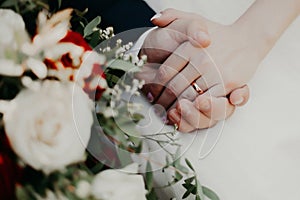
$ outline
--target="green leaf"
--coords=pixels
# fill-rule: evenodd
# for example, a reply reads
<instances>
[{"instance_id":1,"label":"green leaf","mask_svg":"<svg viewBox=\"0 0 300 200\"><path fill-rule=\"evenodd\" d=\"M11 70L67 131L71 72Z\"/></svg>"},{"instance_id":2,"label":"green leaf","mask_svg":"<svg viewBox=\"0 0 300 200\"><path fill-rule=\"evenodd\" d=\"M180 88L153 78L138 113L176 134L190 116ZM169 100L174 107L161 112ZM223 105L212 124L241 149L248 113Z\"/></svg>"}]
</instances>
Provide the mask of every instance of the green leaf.
<instances>
[{"instance_id":1,"label":"green leaf","mask_svg":"<svg viewBox=\"0 0 300 200\"><path fill-rule=\"evenodd\" d=\"M159 200L155 192L155 190L151 190L146 196L147 200Z\"/></svg>"},{"instance_id":2,"label":"green leaf","mask_svg":"<svg viewBox=\"0 0 300 200\"><path fill-rule=\"evenodd\" d=\"M195 185L191 185L187 190L182 197L182 199L184 199L188 197L192 192L194 189L195 191L196 186Z\"/></svg>"},{"instance_id":3,"label":"green leaf","mask_svg":"<svg viewBox=\"0 0 300 200\"><path fill-rule=\"evenodd\" d=\"M214 200L220 200L220 199L216 193L210 189L204 186L202 186L203 192L203 194L209 198L209 199Z\"/></svg>"},{"instance_id":4,"label":"green leaf","mask_svg":"<svg viewBox=\"0 0 300 200\"><path fill-rule=\"evenodd\" d=\"M203 188L199 180L196 180L197 194L198 195L202 198L201 199L205 200L204 199Z\"/></svg>"},{"instance_id":5,"label":"green leaf","mask_svg":"<svg viewBox=\"0 0 300 200\"><path fill-rule=\"evenodd\" d=\"M60 8L62 3L62 0L58 0L58 8Z\"/></svg>"},{"instance_id":6,"label":"green leaf","mask_svg":"<svg viewBox=\"0 0 300 200\"><path fill-rule=\"evenodd\" d=\"M144 119L144 115L143 115L139 113L133 113L135 114L131 115L132 120L136 123L143 119Z\"/></svg>"},{"instance_id":7,"label":"green leaf","mask_svg":"<svg viewBox=\"0 0 300 200\"><path fill-rule=\"evenodd\" d=\"M126 61L118 59L115 59L108 62L107 66L112 69L122 70L122 71L135 73L136 72L140 71L140 68L137 66L128 61Z\"/></svg>"},{"instance_id":8,"label":"green leaf","mask_svg":"<svg viewBox=\"0 0 300 200\"><path fill-rule=\"evenodd\" d=\"M153 188L153 173L151 164L148 160L146 168L146 184L148 191L151 191Z\"/></svg>"},{"instance_id":9,"label":"green leaf","mask_svg":"<svg viewBox=\"0 0 300 200\"><path fill-rule=\"evenodd\" d=\"M132 163L132 160L131 155L128 151L118 148L117 151L119 160L120 160L122 166L126 166Z\"/></svg>"},{"instance_id":10,"label":"green leaf","mask_svg":"<svg viewBox=\"0 0 300 200\"><path fill-rule=\"evenodd\" d=\"M195 170L192 165L190 161L186 158L185 161L187 165L191 170L195 172Z\"/></svg>"},{"instance_id":11,"label":"green leaf","mask_svg":"<svg viewBox=\"0 0 300 200\"><path fill-rule=\"evenodd\" d=\"M194 176L192 177L191 177L187 179L184 180L184 182L188 184L192 183L195 179L197 177Z\"/></svg>"},{"instance_id":12,"label":"green leaf","mask_svg":"<svg viewBox=\"0 0 300 200\"><path fill-rule=\"evenodd\" d=\"M177 170L175 173L175 176L176 182L180 181L183 177Z\"/></svg>"},{"instance_id":13,"label":"green leaf","mask_svg":"<svg viewBox=\"0 0 300 200\"><path fill-rule=\"evenodd\" d=\"M9 7L16 6L18 2L17 0L8 0L4 1L1 5L1 7Z\"/></svg>"},{"instance_id":14,"label":"green leaf","mask_svg":"<svg viewBox=\"0 0 300 200\"><path fill-rule=\"evenodd\" d=\"M84 36L83 36L84 38L90 35L94 32L94 28L95 28L99 25L101 21L101 17L99 16L97 16L97 17L93 19L90 23L88 23L84 29Z\"/></svg>"}]
</instances>

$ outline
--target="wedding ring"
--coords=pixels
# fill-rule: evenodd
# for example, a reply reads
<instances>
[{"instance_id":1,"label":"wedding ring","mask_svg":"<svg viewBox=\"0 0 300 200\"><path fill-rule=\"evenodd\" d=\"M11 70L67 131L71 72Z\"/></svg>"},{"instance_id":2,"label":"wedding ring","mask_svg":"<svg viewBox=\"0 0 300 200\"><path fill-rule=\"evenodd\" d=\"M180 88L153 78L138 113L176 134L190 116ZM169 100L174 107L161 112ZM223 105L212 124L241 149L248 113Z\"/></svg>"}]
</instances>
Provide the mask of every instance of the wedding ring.
<instances>
[{"instance_id":1,"label":"wedding ring","mask_svg":"<svg viewBox=\"0 0 300 200\"><path fill-rule=\"evenodd\" d=\"M195 80L191 85L195 91L199 94L203 94L204 92L196 82Z\"/></svg>"}]
</instances>

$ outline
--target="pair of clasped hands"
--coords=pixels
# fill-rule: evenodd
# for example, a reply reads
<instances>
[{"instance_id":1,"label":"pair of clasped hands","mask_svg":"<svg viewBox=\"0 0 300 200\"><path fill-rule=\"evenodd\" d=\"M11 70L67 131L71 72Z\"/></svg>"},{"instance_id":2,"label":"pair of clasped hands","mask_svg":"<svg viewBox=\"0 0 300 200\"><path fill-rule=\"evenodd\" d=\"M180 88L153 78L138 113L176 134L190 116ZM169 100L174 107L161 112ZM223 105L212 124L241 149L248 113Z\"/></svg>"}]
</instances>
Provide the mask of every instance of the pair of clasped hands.
<instances>
[{"instance_id":1,"label":"pair of clasped hands","mask_svg":"<svg viewBox=\"0 0 300 200\"><path fill-rule=\"evenodd\" d=\"M248 47L242 39L232 26L226 26L214 23L195 14L183 12L173 9L168 9L156 15L151 19L152 23L158 27L150 32L143 44L140 54L147 55L148 62L137 76L139 79L143 79L146 83L143 90L148 98L152 103L159 104L164 107L167 112L168 120L170 124L175 124L181 132L191 132L198 129L208 128L229 117L234 111L236 106L242 106L248 101L249 95L249 89L246 84L255 72L249 66L256 63L244 61L248 53Z\"/></svg>"}]
</instances>

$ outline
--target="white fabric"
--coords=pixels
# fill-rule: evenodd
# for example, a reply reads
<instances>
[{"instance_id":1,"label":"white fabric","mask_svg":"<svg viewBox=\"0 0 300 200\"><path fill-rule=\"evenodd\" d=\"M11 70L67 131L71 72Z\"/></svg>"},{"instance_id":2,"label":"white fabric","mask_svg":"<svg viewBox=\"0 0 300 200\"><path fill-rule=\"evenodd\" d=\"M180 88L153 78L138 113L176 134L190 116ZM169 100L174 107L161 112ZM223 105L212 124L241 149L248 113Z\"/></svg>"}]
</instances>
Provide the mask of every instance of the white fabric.
<instances>
[{"instance_id":1,"label":"white fabric","mask_svg":"<svg viewBox=\"0 0 300 200\"><path fill-rule=\"evenodd\" d=\"M294 23L293 23L260 66L255 76L249 85L251 90L251 98L247 105L236 110L235 114L224 123L205 131L201 131L197 134L181 135L181 140L188 150L185 154L193 163L204 185L211 187L217 192L222 200L300 200L300 194L300 78L300 16ZM146 0L158 11L167 7L172 3L172 7L193 11L199 6L199 11L219 22L226 23L232 23L246 10L253 1L247 0L183 0L169 0L159 1L159 6L157 0ZM181 200L182 191L180 185L169 191L169 196L175 196ZM144 131L163 126L158 120L149 120L153 124L146 126Z\"/></svg>"},{"instance_id":2,"label":"white fabric","mask_svg":"<svg viewBox=\"0 0 300 200\"><path fill-rule=\"evenodd\" d=\"M138 56L140 49L141 49L144 42L149 33L153 30L157 28L158 27L155 27L151 28L142 34L138 39L130 50L126 52L126 54L130 54L130 53L135 56Z\"/></svg>"}]
</instances>

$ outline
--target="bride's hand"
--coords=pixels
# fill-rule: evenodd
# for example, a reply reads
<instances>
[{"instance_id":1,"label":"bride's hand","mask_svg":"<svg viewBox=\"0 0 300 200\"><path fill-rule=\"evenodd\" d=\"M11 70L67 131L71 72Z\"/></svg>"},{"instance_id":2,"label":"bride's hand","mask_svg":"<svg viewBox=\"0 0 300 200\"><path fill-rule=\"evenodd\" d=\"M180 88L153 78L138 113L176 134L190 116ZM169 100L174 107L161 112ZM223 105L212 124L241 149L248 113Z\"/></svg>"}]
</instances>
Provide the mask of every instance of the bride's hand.
<instances>
[{"instance_id":1,"label":"bride's hand","mask_svg":"<svg viewBox=\"0 0 300 200\"><path fill-rule=\"evenodd\" d=\"M188 88L192 88L190 85L195 81L203 91L213 96L218 97L226 96L235 89L243 86L251 79L255 72L257 67L262 59L261 54L255 43L251 43L248 38L244 38L237 26L225 26L219 25L211 35L213 43L205 49L200 48L196 48L188 42L181 45L167 59L159 68L150 87L148 87L149 91L156 101L156 103L163 105L165 108L169 108L176 99L181 97L190 98L191 92L187 93Z\"/></svg>"},{"instance_id":2,"label":"bride's hand","mask_svg":"<svg viewBox=\"0 0 300 200\"><path fill-rule=\"evenodd\" d=\"M147 55L148 62L153 63L163 63L183 42L189 41L194 47L205 48L210 45L210 37L209 37L205 21L197 15L191 13L187 13L183 12L173 9L166 9L160 13L156 14L151 20L153 24L160 27L156 29L151 31L147 36L140 51L139 55Z\"/></svg>"}]
</instances>

